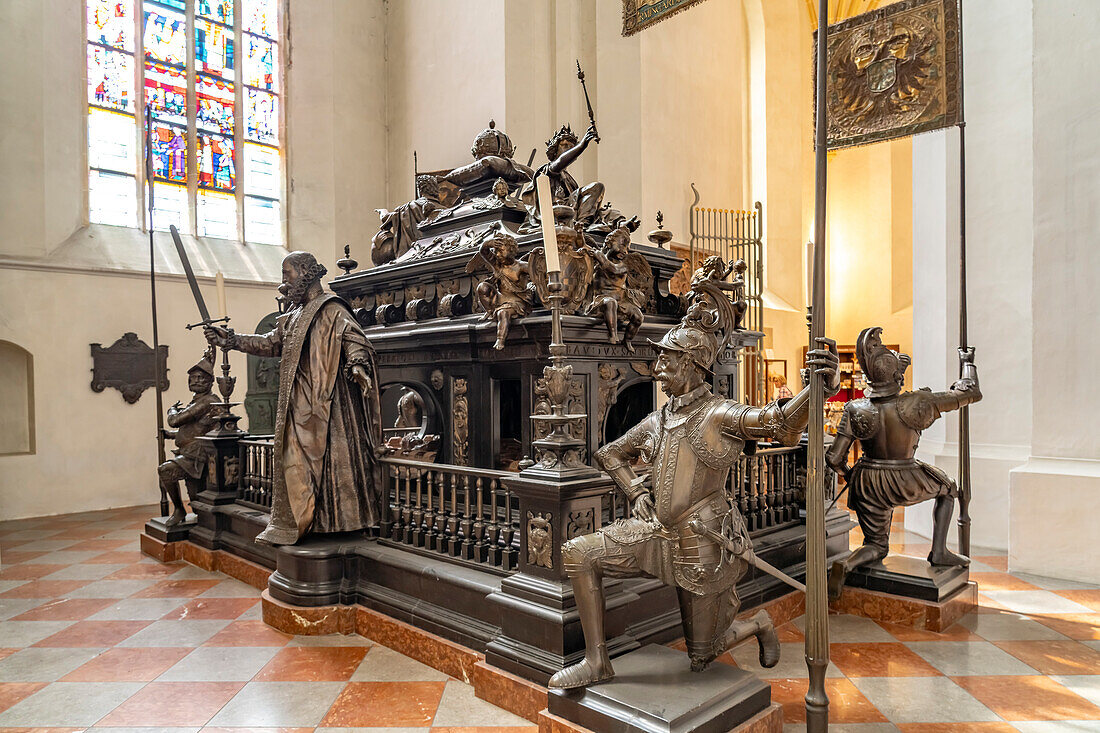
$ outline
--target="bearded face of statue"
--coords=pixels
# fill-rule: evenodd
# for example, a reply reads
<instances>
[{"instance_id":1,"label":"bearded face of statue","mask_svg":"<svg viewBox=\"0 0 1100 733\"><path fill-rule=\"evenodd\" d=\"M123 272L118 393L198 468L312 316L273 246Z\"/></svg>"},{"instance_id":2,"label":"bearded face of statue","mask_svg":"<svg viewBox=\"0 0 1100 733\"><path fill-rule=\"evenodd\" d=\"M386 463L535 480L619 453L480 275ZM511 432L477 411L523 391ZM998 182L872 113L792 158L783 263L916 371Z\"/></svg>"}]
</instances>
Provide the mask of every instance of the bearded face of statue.
<instances>
[{"instance_id":1,"label":"bearded face of statue","mask_svg":"<svg viewBox=\"0 0 1100 733\"><path fill-rule=\"evenodd\" d=\"M305 301L305 297L314 280L303 276L302 272L292 264L284 261L282 265L282 284L279 288L279 292L285 296L292 305L300 305Z\"/></svg>"},{"instance_id":2,"label":"bearded face of statue","mask_svg":"<svg viewBox=\"0 0 1100 733\"><path fill-rule=\"evenodd\" d=\"M703 376L699 368L688 353L661 348L654 366L653 375L655 379L661 383L662 390L669 396L677 396L687 393L703 382Z\"/></svg>"},{"instance_id":3,"label":"bearded face of statue","mask_svg":"<svg viewBox=\"0 0 1100 733\"><path fill-rule=\"evenodd\" d=\"M188 373L188 386L190 391L195 394L204 394L212 389L214 378L202 371L195 369Z\"/></svg>"}]
</instances>

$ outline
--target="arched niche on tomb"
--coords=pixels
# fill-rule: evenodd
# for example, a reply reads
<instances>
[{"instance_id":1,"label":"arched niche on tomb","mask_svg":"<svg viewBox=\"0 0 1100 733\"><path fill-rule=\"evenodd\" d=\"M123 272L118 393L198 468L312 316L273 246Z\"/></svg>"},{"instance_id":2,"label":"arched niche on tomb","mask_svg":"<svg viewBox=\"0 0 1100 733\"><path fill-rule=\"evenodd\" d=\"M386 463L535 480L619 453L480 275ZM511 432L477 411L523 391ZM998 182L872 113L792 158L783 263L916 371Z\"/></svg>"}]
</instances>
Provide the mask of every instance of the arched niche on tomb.
<instances>
[{"instance_id":1,"label":"arched niche on tomb","mask_svg":"<svg viewBox=\"0 0 1100 733\"><path fill-rule=\"evenodd\" d=\"M655 391L654 382L651 377L635 375L612 388L607 388L601 379L601 388L610 389L600 406L602 410L598 416L599 444L604 445L620 437L628 430L640 422L655 409Z\"/></svg>"},{"instance_id":2,"label":"arched niche on tomb","mask_svg":"<svg viewBox=\"0 0 1100 733\"><path fill-rule=\"evenodd\" d=\"M36 453L35 438L33 360L31 352L12 342L0 340L0 455L26 455Z\"/></svg>"},{"instance_id":3,"label":"arched niche on tomb","mask_svg":"<svg viewBox=\"0 0 1100 733\"><path fill-rule=\"evenodd\" d=\"M380 388L381 411L383 442L386 453L392 457L427 462L436 462L440 448L443 422L442 409L432 389L427 385L413 381L384 383Z\"/></svg>"}]
</instances>

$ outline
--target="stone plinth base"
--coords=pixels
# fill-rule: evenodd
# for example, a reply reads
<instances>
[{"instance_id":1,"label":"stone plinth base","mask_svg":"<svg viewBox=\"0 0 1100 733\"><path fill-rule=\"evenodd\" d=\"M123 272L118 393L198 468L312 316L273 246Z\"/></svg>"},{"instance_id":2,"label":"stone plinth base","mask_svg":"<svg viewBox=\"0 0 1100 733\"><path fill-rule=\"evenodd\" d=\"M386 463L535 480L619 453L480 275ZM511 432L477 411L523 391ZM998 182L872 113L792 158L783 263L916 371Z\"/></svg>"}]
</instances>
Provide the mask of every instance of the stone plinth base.
<instances>
[{"instance_id":1,"label":"stone plinth base","mask_svg":"<svg viewBox=\"0 0 1100 733\"><path fill-rule=\"evenodd\" d=\"M548 710L552 715L597 731L609 733L726 733L751 720L771 705L770 687L750 673L724 664L716 664L701 673L692 673L687 654L663 646L648 645L614 659L616 675L613 679L585 688L565 691L551 690Z\"/></svg>"},{"instance_id":2,"label":"stone plinth base","mask_svg":"<svg viewBox=\"0 0 1100 733\"><path fill-rule=\"evenodd\" d=\"M164 523L169 517L157 517L149 520L145 525L144 533L162 542L173 543L188 539L190 530L197 526L197 516L193 513L189 513L182 522L172 526L168 526Z\"/></svg>"},{"instance_id":3,"label":"stone plinth base","mask_svg":"<svg viewBox=\"0 0 1100 733\"><path fill-rule=\"evenodd\" d=\"M140 546L143 553L163 562L183 560L206 570L221 572L262 591L267 588L268 578L272 571L258 564L232 554L219 550L209 550L189 541L166 543L144 531L140 536Z\"/></svg>"},{"instance_id":4,"label":"stone plinth base","mask_svg":"<svg viewBox=\"0 0 1100 733\"><path fill-rule=\"evenodd\" d=\"M887 594L934 602L942 602L953 596L967 584L969 577L968 568L961 566L932 566L926 560L902 555L892 555L879 562L858 568L848 574L846 585Z\"/></svg>"},{"instance_id":5,"label":"stone plinth base","mask_svg":"<svg viewBox=\"0 0 1100 733\"><path fill-rule=\"evenodd\" d=\"M730 733L784 733L782 708L779 704L773 703L752 718L733 729ZM547 711L543 711L538 717L539 733L592 733L590 730L551 714Z\"/></svg>"},{"instance_id":6,"label":"stone plinth base","mask_svg":"<svg viewBox=\"0 0 1100 733\"><path fill-rule=\"evenodd\" d=\"M977 584L969 581L953 595L939 602L910 598L857 588L845 587L841 598L829 605L832 611L860 616L888 623L936 632L944 631L966 614L977 608Z\"/></svg>"}]
</instances>

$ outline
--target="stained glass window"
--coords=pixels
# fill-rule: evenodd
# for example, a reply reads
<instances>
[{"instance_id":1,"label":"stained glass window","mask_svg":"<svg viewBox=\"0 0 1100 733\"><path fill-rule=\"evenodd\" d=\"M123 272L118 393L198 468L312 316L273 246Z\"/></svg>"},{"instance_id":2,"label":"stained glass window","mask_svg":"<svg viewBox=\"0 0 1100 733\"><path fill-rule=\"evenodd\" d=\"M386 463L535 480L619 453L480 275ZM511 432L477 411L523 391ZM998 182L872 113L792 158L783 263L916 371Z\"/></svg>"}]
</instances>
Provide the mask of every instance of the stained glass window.
<instances>
[{"instance_id":1,"label":"stained glass window","mask_svg":"<svg viewBox=\"0 0 1100 733\"><path fill-rule=\"evenodd\" d=\"M265 39L246 33L246 56L244 62L244 83L249 86L269 91L277 91L275 69L277 48L275 44Z\"/></svg>"},{"instance_id":2,"label":"stained glass window","mask_svg":"<svg viewBox=\"0 0 1100 733\"><path fill-rule=\"evenodd\" d=\"M89 214L92 222L125 226L146 225L162 231L172 224L198 235L263 243L282 243L282 157L280 149L280 98L279 0L86 0L88 103ZM145 180L152 177L152 192ZM146 131L146 111L151 119Z\"/></svg>"},{"instance_id":3,"label":"stained glass window","mask_svg":"<svg viewBox=\"0 0 1100 733\"><path fill-rule=\"evenodd\" d=\"M198 129L232 135L234 130L234 85L221 80L198 75L196 79L196 93L197 99L196 120Z\"/></svg>"},{"instance_id":4,"label":"stained glass window","mask_svg":"<svg viewBox=\"0 0 1100 733\"><path fill-rule=\"evenodd\" d=\"M94 106L124 111L131 111L131 91L133 87L133 55L96 46L88 46L88 71L89 103Z\"/></svg>"},{"instance_id":5,"label":"stained glass window","mask_svg":"<svg viewBox=\"0 0 1100 733\"><path fill-rule=\"evenodd\" d=\"M234 25L234 5L232 0L198 0L196 8L196 13L199 17L214 20L225 25Z\"/></svg>"},{"instance_id":6,"label":"stained glass window","mask_svg":"<svg viewBox=\"0 0 1100 733\"><path fill-rule=\"evenodd\" d=\"M187 61L186 54L186 20L184 14L163 5L144 0L144 39L143 43L146 57L167 63L185 66Z\"/></svg>"},{"instance_id":7,"label":"stained glass window","mask_svg":"<svg viewBox=\"0 0 1100 733\"><path fill-rule=\"evenodd\" d=\"M156 119L186 127L187 123L186 101L187 97L187 85L186 74L183 70L160 63L148 61L144 64L145 101L151 108Z\"/></svg>"},{"instance_id":8,"label":"stained glass window","mask_svg":"<svg viewBox=\"0 0 1100 733\"><path fill-rule=\"evenodd\" d=\"M197 20L195 34L195 62L197 70L213 74L225 79L234 79L234 31L221 25L204 20Z\"/></svg>"},{"instance_id":9,"label":"stained glass window","mask_svg":"<svg viewBox=\"0 0 1100 733\"><path fill-rule=\"evenodd\" d=\"M258 90L248 89L247 93L245 110L246 136L248 140L274 145L278 145L278 97Z\"/></svg>"},{"instance_id":10,"label":"stained glass window","mask_svg":"<svg viewBox=\"0 0 1100 733\"><path fill-rule=\"evenodd\" d=\"M113 0L89 0L87 5L88 41L132 53L135 28L132 3Z\"/></svg>"}]
</instances>

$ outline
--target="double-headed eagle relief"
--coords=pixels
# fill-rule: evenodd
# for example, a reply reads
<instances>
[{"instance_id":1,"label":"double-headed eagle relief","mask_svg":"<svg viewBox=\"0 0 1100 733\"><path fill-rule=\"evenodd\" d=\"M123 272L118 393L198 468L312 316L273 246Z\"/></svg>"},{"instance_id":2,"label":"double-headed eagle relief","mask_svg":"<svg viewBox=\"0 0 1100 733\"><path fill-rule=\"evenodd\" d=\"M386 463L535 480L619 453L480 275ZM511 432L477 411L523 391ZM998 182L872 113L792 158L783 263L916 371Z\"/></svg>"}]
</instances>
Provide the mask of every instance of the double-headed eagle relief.
<instances>
[{"instance_id":1,"label":"double-headed eagle relief","mask_svg":"<svg viewBox=\"0 0 1100 733\"><path fill-rule=\"evenodd\" d=\"M961 118L960 101L958 11L955 0L906 0L829 26L827 116L828 148L833 149L901 137L957 124Z\"/></svg>"}]
</instances>

